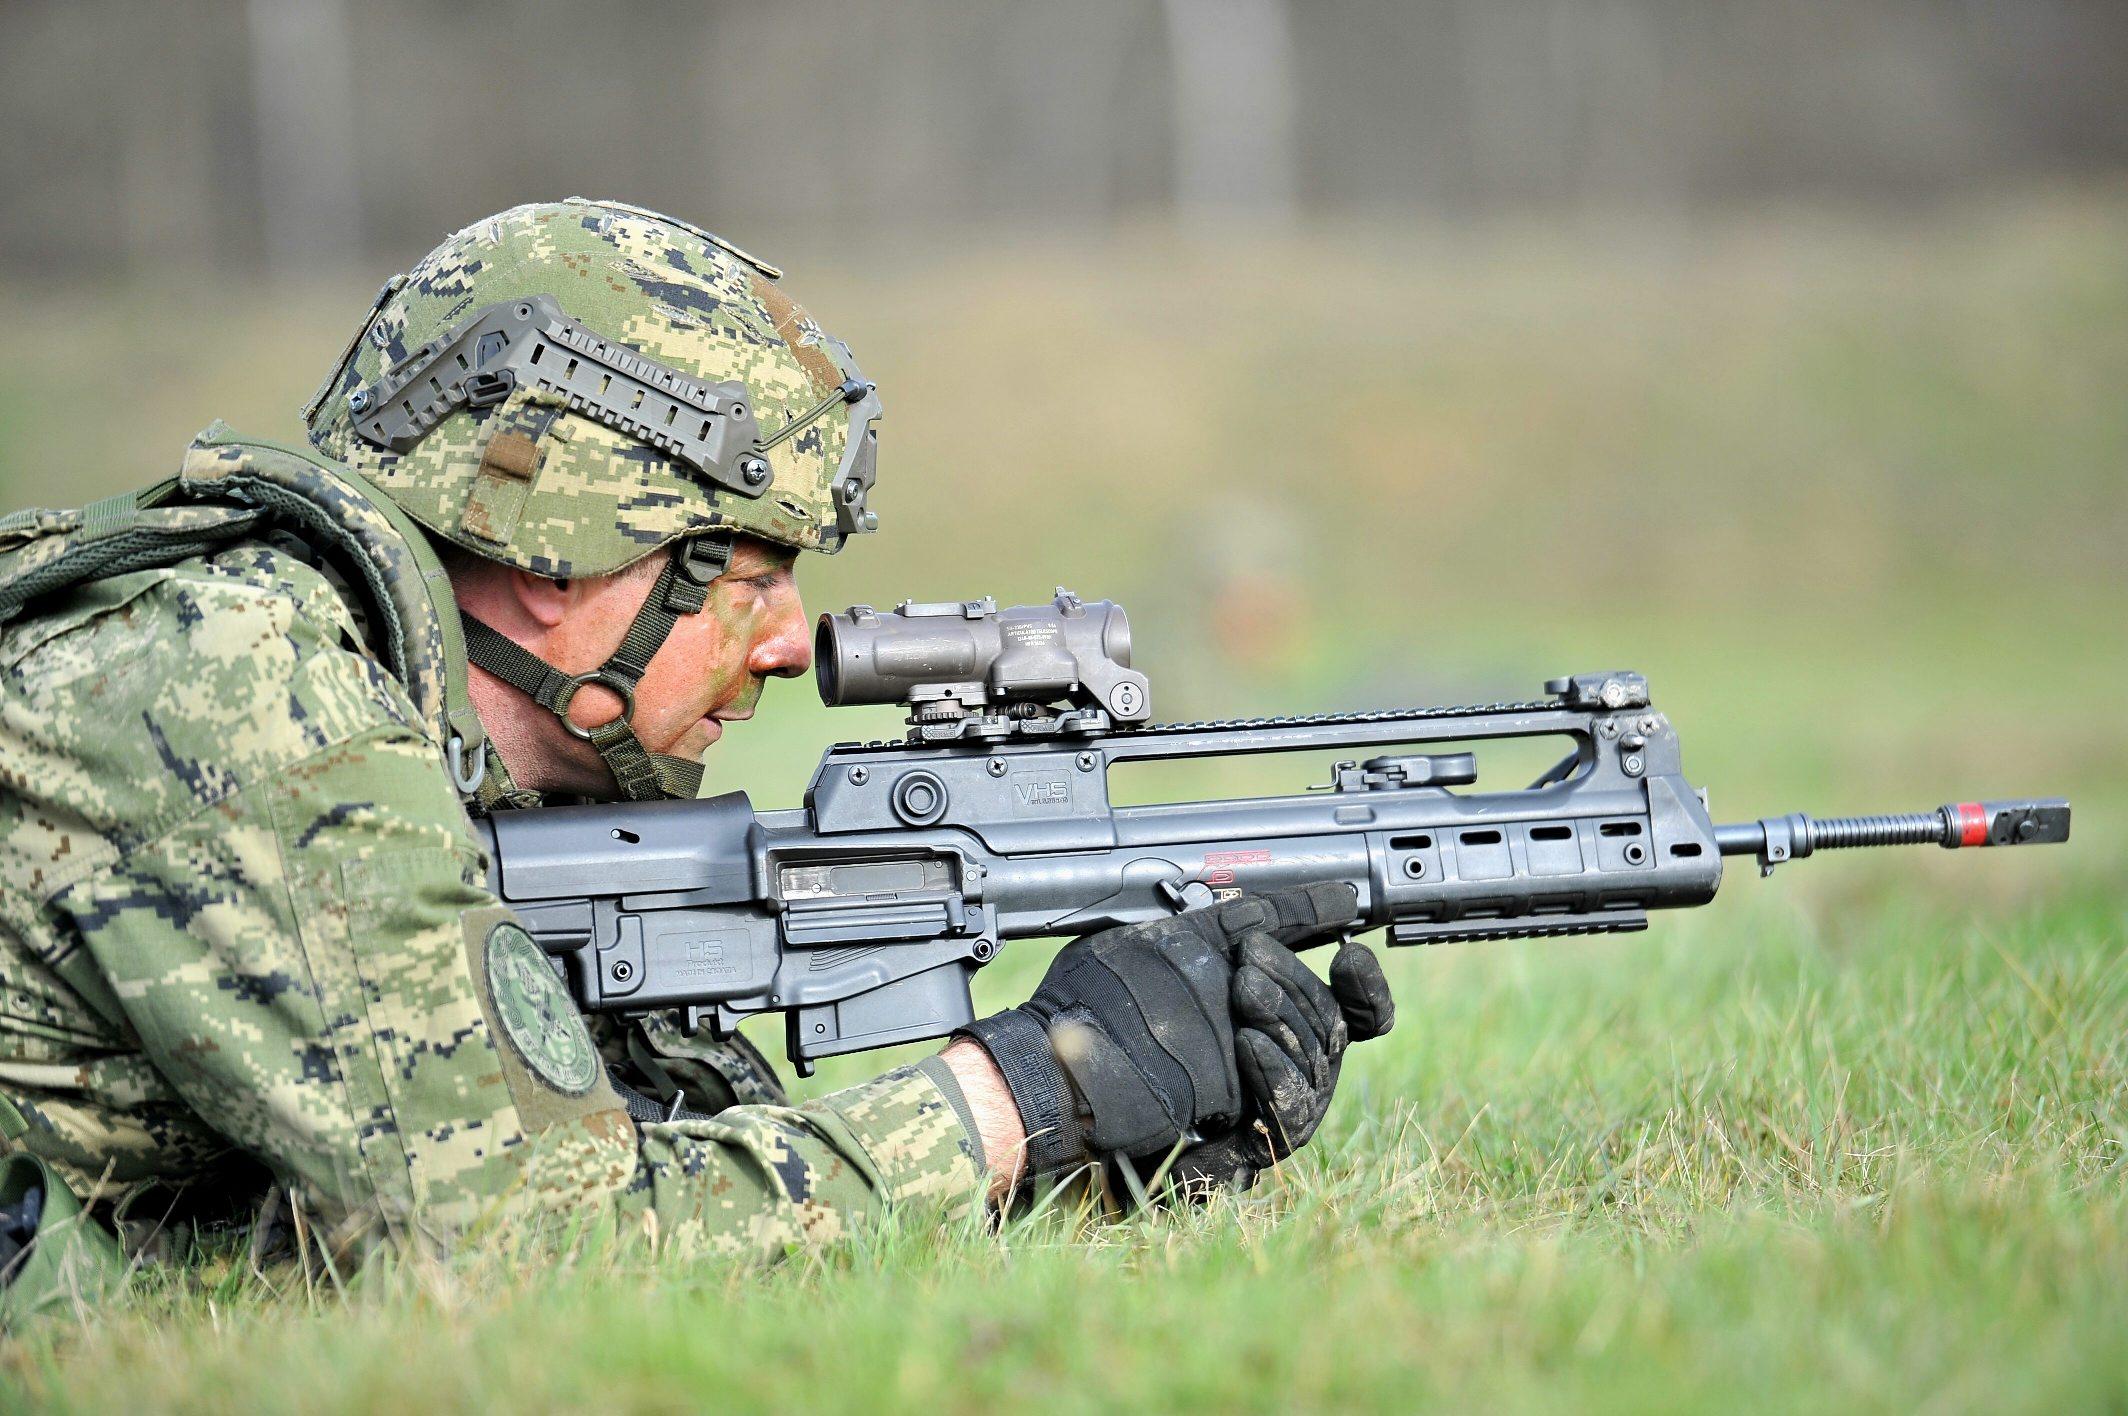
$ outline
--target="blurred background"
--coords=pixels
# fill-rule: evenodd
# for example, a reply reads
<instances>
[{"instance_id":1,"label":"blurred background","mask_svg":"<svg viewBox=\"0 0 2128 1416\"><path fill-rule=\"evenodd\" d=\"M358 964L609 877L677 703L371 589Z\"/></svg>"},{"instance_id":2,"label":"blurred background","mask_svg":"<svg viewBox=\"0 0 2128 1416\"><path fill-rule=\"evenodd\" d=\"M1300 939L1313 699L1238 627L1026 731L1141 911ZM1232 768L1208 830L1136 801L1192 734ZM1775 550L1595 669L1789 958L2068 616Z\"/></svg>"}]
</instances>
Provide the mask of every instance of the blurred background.
<instances>
[{"instance_id":1,"label":"blurred background","mask_svg":"<svg viewBox=\"0 0 2128 1416\"><path fill-rule=\"evenodd\" d=\"M2128 792L2122 722L2128 470L2128 6L2090 0L1082 0L1066 5L810 3L6 0L0 28L0 506L73 503L162 475L208 418L282 439L381 282L465 221L519 202L582 192L670 209L788 267L787 288L854 348L885 399L879 534L803 569L814 608L918 598L1045 599L1057 583L1128 605L1160 718L1529 696L1547 675L1618 665L1647 672L1720 816L1926 807L1948 797L2058 791L2078 799L2077 840L2064 852L1977 861L1927 852L1804 867L1791 886L1818 909L1907 873L1975 904L2118 875ZM713 758L710 785L794 805L822 743L895 731L893 714L824 709L794 683ZM1224 768L1225 790L1322 781L1321 763Z\"/></svg>"}]
</instances>

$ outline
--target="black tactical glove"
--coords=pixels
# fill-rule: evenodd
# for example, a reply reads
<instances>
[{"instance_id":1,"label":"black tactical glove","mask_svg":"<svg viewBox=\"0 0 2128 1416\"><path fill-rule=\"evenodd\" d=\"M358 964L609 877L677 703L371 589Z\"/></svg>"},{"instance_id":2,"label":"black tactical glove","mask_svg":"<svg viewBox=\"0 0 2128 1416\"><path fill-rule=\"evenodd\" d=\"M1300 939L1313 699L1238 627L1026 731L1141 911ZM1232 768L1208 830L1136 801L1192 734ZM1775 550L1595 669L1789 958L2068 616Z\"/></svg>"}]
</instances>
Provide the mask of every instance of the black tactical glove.
<instances>
[{"instance_id":1,"label":"black tactical glove","mask_svg":"<svg viewBox=\"0 0 2128 1416\"><path fill-rule=\"evenodd\" d=\"M1250 1085L1266 1085L1292 1124L1314 1126L1281 1060L1300 1076L1335 1081L1326 1068L1328 1022L1318 999L1283 1005L1269 997L1294 970L1314 981L1289 950L1335 934L1356 917L1356 902L1350 887L1335 883L1240 898L1163 920L1106 930L1065 945L1028 1003L981 1020L964 1030L990 1053L1013 1096L1029 1138L1027 1163L1034 1174L1066 1170L1103 1156L1164 1158L1187 1136L1230 1132L1250 1111ZM1255 961L1276 955L1287 961L1272 975Z\"/></svg>"},{"instance_id":2,"label":"black tactical glove","mask_svg":"<svg viewBox=\"0 0 2128 1416\"><path fill-rule=\"evenodd\" d=\"M1388 1033L1394 1022L1394 1002L1377 958L1366 946L1347 940L1334 956L1327 987L1295 954L1258 935L1247 935L1239 943L1233 992L1238 1064L1248 1098L1240 1123L1184 1150L1167 1170L1170 1186L1198 1199L1216 1189L1248 1189L1261 1170L1310 1141L1326 1113L1339 1077L1346 1046ZM1154 1178L1140 1165L1140 1182Z\"/></svg>"}]
</instances>

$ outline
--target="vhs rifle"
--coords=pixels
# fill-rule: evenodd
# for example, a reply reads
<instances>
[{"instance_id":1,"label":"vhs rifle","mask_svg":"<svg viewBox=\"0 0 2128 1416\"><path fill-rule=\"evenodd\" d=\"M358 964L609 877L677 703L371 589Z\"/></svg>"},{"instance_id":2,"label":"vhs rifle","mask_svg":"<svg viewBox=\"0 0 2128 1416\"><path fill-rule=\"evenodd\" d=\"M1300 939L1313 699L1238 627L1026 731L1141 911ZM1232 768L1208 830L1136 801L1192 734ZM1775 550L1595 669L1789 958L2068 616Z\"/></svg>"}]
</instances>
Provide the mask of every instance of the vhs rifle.
<instances>
[{"instance_id":1,"label":"vhs rifle","mask_svg":"<svg viewBox=\"0 0 2128 1416\"><path fill-rule=\"evenodd\" d=\"M1550 680L1538 701L1155 725L1122 608L1059 591L1051 604L999 609L991 599L848 610L819 620L816 678L826 704L901 703L911 710L906 740L837 744L826 751L798 809L757 811L742 791L699 800L505 811L479 822L494 887L552 958L584 1010L629 1013L674 1009L723 1037L759 1012L784 1012L790 1061L808 1076L816 1058L941 1036L971 1020L970 977L1012 939L1079 934L1210 904L1227 894L1341 880L1357 891L1362 931L1385 927L1390 945L1644 930L1651 912L1711 902L1727 856L1754 856L1763 872L1824 850L1919 844L1961 849L2065 842L2071 806L2059 797L1959 803L1913 814L1828 818L1792 814L1718 825L1682 770L1677 735L1636 672L1596 672ZM1119 764L1308 750L1352 751L1319 789L1243 799L1112 806L1108 772ZM1572 749L1526 788L1477 791L1474 753L1398 749L1550 736L1567 738Z\"/></svg>"}]
</instances>

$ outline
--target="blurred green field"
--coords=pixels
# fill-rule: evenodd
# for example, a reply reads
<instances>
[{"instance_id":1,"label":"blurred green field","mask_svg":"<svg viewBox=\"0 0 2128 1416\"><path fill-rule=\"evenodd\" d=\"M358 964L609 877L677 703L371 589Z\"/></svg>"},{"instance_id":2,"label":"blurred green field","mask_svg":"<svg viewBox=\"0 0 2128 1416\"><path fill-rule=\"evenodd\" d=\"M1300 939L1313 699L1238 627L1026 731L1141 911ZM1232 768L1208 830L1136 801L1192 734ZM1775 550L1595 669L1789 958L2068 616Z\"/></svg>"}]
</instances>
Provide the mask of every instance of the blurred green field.
<instances>
[{"instance_id":1,"label":"blurred green field","mask_svg":"<svg viewBox=\"0 0 2128 1416\"><path fill-rule=\"evenodd\" d=\"M1437 952L1399 969L1405 1012L1392 1038L1356 1053L1350 1089L1313 1151L1241 1202L1077 1235L1055 1217L989 1235L890 1232L769 1273L588 1261L554 1272L476 1258L455 1271L392 1275L353 1296L267 1291L240 1278L160 1284L131 1312L0 1350L0 1402L81 1410L683 1409L980 1412L1001 1409L1668 1409L2058 1410L2117 1408L2128 1379L2120 1332L2128 1237L2122 1168L2128 992L2119 894L2073 892L2047 907L1979 917L1891 888L1834 916L1757 898L1633 941Z\"/></svg>"},{"instance_id":2,"label":"blurred green field","mask_svg":"<svg viewBox=\"0 0 2128 1416\"><path fill-rule=\"evenodd\" d=\"M827 251L729 233L791 265L791 289L854 346L887 400L879 535L803 571L815 608L915 598L1044 598L1057 582L1126 603L1161 718L1526 696L1549 674L1620 664L1645 671L1719 817L1924 808L1951 797L2060 792L2076 801L2075 840L2039 853L1886 852L1808 860L1765 882L1736 870L1716 905L1637 937L1400 952L1398 1032L1358 1052L1324 1141L1243 1202L1081 1233L1058 1216L988 1235L891 1233L763 1275L596 1260L554 1275L475 1256L453 1271L384 1275L353 1295L272 1292L237 1275L153 1280L133 1313L0 1348L0 1404L305 1410L445 1406L987 1410L1172 1404L1262 1410L1405 1406L2115 1409L2128 1399L2128 1180L2125 619L2128 605L2128 192L2080 190L1976 201L1897 219L1783 211L1685 229L1316 230L1276 241L971 233ZM280 437L383 271L300 289L0 291L0 506L80 500L161 474L209 416ZM711 760L710 787L794 805L825 742L894 732L892 713L818 707L809 685L780 685ZM1226 773L1229 790L1280 789L1321 778L1321 763L1273 759ZM1022 997L1044 952L1021 946L984 976L982 1003ZM878 1067L877 1056L824 1069L823 1086Z\"/></svg>"}]
</instances>

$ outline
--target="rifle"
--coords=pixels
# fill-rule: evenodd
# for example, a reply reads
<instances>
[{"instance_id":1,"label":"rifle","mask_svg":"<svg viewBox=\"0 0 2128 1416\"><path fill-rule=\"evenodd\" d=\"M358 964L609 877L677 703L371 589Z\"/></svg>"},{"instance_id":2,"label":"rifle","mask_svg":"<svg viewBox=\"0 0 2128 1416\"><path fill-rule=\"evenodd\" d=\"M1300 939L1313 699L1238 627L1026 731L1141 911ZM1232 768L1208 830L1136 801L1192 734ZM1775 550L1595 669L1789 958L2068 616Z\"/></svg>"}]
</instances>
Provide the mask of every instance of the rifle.
<instances>
[{"instance_id":1,"label":"rifle","mask_svg":"<svg viewBox=\"0 0 2128 1416\"><path fill-rule=\"evenodd\" d=\"M906 740L839 743L826 751L798 809L756 811L743 791L686 802L565 807L497 814L479 822L495 892L517 912L586 1011L682 1010L687 1026L726 1036L755 1013L784 1012L790 1061L805 1076L820 1057L942 1036L971 1020L970 977L1012 939L1076 934L1165 916L1241 892L1342 880L1357 891L1362 930L1386 928L1390 945L1644 930L1650 912L1711 902L1727 856L1755 856L1763 873L1823 850L1914 844L1960 849L2064 842L2071 806L2062 798L1961 802L1914 814L1817 819L1799 813L1717 825L1681 768L1678 738L1639 674L1619 671L1551 679L1540 701L1154 725L1146 677L1130 668L1130 634L1122 607L1060 591L1050 604L999 609L992 599L848 610L819 620L815 676L826 704L901 703L911 710ZM1324 749L1354 752L1323 786L1299 794L1112 807L1107 773L1118 764ZM1474 753L1385 750L1548 736L1567 738L1571 750L1526 788L1477 792Z\"/></svg>"}]
</instances>

